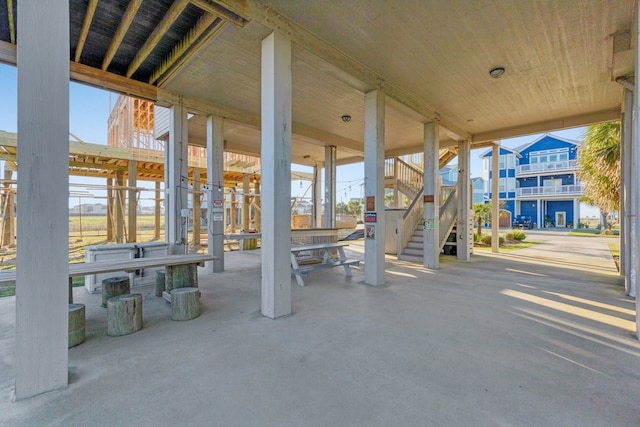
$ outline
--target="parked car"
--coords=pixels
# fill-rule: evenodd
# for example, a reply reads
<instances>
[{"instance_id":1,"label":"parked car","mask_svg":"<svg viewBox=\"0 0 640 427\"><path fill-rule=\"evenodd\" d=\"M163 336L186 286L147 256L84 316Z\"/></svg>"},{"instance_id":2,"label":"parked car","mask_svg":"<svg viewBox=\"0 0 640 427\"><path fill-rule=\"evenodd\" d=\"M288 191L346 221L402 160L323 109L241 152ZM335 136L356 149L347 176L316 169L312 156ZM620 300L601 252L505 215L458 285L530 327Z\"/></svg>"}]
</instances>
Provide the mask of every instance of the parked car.
<instances>
[{"instance_id":1,"label":"parked car","mask_svg":"<svg viewBox=\"0 0 640 427\"><path fill-rule=\"evenodd\" d=\"M516 228L520 228L533 229L534 227L534 223L532 222L532 218L529 216L521 215L517 215L514 220L512 225L514 229Z\"/></svg>"}]
</instances>

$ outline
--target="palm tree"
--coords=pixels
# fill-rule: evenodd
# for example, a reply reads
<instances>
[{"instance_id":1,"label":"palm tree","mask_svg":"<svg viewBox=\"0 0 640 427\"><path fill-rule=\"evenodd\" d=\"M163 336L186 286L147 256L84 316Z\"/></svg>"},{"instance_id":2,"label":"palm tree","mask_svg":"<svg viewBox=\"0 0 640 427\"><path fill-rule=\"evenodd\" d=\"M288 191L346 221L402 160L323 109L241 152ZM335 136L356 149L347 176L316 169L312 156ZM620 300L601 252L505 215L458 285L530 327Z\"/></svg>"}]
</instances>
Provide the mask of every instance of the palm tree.
<instances>
[{"instance_id":1,"label":"palm tree","mask_svg":"<svg viewBox=\"0 0 640 427\"><path fill-rule=\"evenodd\" d=\"M585 135L583 144L579 152L578 164L579 168L577 172L578 176L584 185L585 193L583 200L592 204L601 210L606 222L607 214L619 210L620 182L620 121L589 126Z\"/></svg>"}]
</instances>

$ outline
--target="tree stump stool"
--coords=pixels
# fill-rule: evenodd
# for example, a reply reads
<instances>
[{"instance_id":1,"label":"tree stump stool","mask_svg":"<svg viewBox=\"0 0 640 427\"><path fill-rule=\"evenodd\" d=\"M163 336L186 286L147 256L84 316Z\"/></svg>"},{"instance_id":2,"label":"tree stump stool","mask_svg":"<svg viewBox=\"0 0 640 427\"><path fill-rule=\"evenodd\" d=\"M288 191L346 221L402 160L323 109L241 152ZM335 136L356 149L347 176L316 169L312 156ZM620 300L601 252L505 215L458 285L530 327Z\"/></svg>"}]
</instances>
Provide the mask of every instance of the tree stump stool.
<instances>
[{"instance_id":1,"label":"tree stump stool","mask_svg":"<svg viewBox=\"0 0 640 427\"><path fill-rule=\"evenodd\" d=\"M69 304L68 308L69 312L68 323L68 348L76 346L84 342L85 340L85 304Z\"/></svg>"},{"instance_id":2,"label":"tree stump stool","mask_svg":"<svg viewBox=\"0 0 640 427\"><path fill-rule=\"evenodd\" d=\"M200 315L200 292L198 288L192 287L183 287L183 288L172 289L171 296L172 320L190 320L196 318Z\"/></svg>"},{"instance_id":3,"label":"tree stump stool","mask_svg":"<svg viewBox=\"0 0 640 427\"><path fill-rule=\"evenodd\" d=\"M110 298L107 302L107 334L110 336L118 336L130 334L139 330L143 327L142 316L142 294L125 294Z\"/></svg>"},{"instance_id":4,"label":"tree stump stool","mask_svg":"<svg viewBox=\"0 0 640 427\"><path fill-rule=\"evenodd\" d=\"M157 270L156 273L156 282L155 295L158 297L162 297L163 293L164 290L165 292L165 277L166 273L165 270Z\"/></svg>"},{"instance_id":5,"label":"tree stump stool","mask_svg":"<svg viewBox=\"0 0 640 427\"><path fill-rule=\"evenodd\" d=\"M130 282L128 277L123 276L121 277L115 277L104 279L102 282L102 307L107 307L107 301L111 298L115 296L126 294L130 294Z\"/></svg>"},{"instance_id":6,"label":"tree stump stool","mask_svg":"<svg viewBox=\"0 0 640 427\"><path fill-rule=\"evenodd\" d=\"M193 287L198 287L197 264L186 264L182 265L166 266L166 281L165 290L170 293L174 288Z\"/></svg>"}]
</instances>

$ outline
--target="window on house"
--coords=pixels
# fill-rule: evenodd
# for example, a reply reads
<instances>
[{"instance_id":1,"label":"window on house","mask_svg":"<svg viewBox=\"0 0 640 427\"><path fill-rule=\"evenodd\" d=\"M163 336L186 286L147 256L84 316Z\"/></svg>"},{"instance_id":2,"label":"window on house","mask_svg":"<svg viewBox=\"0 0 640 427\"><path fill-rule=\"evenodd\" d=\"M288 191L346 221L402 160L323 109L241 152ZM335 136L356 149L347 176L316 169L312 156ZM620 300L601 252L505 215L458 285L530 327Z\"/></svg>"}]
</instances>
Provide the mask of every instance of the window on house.
<instances>
[{"instance_id":1,"label":"window on house","mask_svg":"<svg viewBox=\"0 0 640 427\"><path fill-rule=\"evenodd\" d=\"M489 158L483 158L483 170L485 171L489 171Z\"/></svg>"},{"instance_id":2,"label":"window on house","mask_svg":"<svg viewBox=\"0 0 640 427\"><path fill-rule=\"evenodd\" d=\"M507 168L511 169L515 168L516 159L514 154L510 154L508 155L507 156Z\"/></svg>"},{"instance_id":3,"label":"window on house","mask_svg":"<svg viewBox=\"0 0 640 427\"><path fill-rule=\"evenodd\" d=\"M562 184L562 179L548 179L543 182L543 186L546 187L560 187Z\"/></svg>"},{"instance_id":4,"label":"window on house","mask_svg":"<svg viewBox=\"0 0 640 427\"><path fill-rule=\"evenodd\" d=\"M499 158L499 169L504 169L505 167L505 155L500 155Z\"/></svg>"},{"instance_id":5,"label":"window on house","mask_svg":"<svg viewBox=\"0 0 640 427\"><path fill-rule=\"evenodd\" d=\"M505 192L505 178L500 178L499 181L499 192Z\"/></svg>"},{"instance_id":6,"label":"window on house","mask_svg":"<svg viewBox=\"0 0 640 427\"><path fill-rule=\"evenodd\" d=\"M507 181L507 191L510 192L514 192L516 187L516 182L515 178L508 178Z\"/></svg>"}]
</instances>

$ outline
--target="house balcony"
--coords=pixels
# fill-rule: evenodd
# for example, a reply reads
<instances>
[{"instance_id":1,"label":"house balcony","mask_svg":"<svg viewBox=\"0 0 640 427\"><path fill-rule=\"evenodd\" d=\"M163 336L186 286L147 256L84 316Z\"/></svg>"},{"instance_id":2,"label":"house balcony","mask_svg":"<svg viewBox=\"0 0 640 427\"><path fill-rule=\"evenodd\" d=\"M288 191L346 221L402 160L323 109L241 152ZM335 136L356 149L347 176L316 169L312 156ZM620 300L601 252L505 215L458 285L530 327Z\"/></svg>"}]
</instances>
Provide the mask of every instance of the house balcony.
<instances>
[{"instance_id":1,"label":"house balcony","mask_svg":"<svg viewBox=\"0 0 640 427\"><path fill-rule=\"evenodd\" d=\"M553 172L558 172L573 171L577 170L577 160L568 160L566 161L562 161L541 163L529 164L520 165L516 167L516 176L529 175Z\"/></svg>"},{"instance_id":2,"label":"house balcony","mask_svg":"<svg viewBox=\"0 0 640 427\"><path fill-rule=\"evenodd\" d=\"M580 196L584 194L582 184L578 184L576 185L548 186L540 187L534 187L516 188L516 198L528 198L549 197L553 197L557 196L561 197L574 196Z\"/></svg>"}]
</instances>

